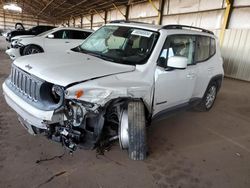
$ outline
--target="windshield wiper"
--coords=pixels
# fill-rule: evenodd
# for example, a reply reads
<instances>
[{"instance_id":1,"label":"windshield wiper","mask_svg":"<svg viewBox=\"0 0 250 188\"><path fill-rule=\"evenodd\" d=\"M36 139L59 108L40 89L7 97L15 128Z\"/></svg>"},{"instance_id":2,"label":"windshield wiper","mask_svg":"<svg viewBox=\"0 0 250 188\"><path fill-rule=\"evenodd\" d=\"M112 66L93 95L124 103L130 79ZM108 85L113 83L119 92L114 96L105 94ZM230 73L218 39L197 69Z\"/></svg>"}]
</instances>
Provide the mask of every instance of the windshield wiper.
<instances>
[{"instance_id":1,"label":"windshield wiper","mask_svg":"<svg viewBox=\"0 0 250 188\"><path fill-rule=\"evenodd\" d=\"M101 54L91 53L90 54L94 56L102 59L105 60L113 62L115 62L115 60L111 58Z\"/></svg>"},{"instance_id":2,"label":"windshield wiper","mask_svg":"<svg viewBox=\"0 0 250 188\"><path fill-rule=\"evenodd\" d=\"M90 52L90 51L83 49L79 46L77 48L78 51L83 53L87 54L100 58L104 60L115 62L115 60L111 58L106 56L99 53Z\"/></svg>"},{"instance_id":3,"label":"windshield wiper","mask_svg":"<svg viewBox=\"0 0 250 188\"><path fill-rule=\"evenodd\" d=\"M76 48L72 49L74 51L84 53L92 56L97 57L104 60L113 62L121 64L133 65L135 65L130 63L132 62L127 62L122 59L114 59L112 58L99 53L95 53L84 49L82 48L80 47L82 46L77 46Z\"/></svg>"}]
</instances>

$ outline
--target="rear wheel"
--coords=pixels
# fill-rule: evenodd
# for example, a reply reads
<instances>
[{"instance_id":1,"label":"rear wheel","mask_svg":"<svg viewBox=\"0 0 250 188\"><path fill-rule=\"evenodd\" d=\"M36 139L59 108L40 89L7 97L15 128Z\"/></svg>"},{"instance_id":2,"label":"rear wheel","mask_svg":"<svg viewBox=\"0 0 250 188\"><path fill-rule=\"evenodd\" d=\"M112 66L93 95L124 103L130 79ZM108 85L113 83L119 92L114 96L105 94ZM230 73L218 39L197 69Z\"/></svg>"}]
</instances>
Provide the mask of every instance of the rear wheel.
<instances>
[{"instance_id":1,"label":"rear wheel","mask_svg":"<svg viewBox=\"0 0 250 188\"><path fill-rule=\"evenodd\" d=\"M216 82L211 82L213 83L210 83L201 102L201 103L196 106L195 109L195 110L200 111L209 111L213 106L216 98L217 92L217 86Z\"/></svg>"},{"instance_id":2,"label":"rear wheel","mask_svg":"<svg viewBox=\"0 0 250 188\"><path fill-rule=\"evenodd\" d=\"M129 157L133 160L144 160L146 157L147 148L146 139L146 128L145 111L143 103L140 101L133 101L128 103L127 107L124 108L121 114L120 120L119 133L119 139L120 145L122 149L127 149L128 151Z\"/></svg>"},{"instance_id":3,"label":"rear wheel","mask_svg":"<svg viewBox=\"0 0 250 188\"><path fill-rule=\"evenodd\" d=\"M39 53L43 52L41 48L37 46L33 45L29 45L25 47L23 51L23 55L27 55Z\"/></svg>"}]
</instances>

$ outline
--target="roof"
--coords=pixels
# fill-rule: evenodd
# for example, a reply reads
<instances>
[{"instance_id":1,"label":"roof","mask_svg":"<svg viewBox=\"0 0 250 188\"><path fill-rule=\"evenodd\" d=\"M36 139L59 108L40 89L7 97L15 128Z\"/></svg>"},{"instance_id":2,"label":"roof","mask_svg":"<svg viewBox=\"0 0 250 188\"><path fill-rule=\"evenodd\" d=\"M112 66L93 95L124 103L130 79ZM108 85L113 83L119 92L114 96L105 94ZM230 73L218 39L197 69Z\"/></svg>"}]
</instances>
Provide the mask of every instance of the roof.
<instances>
[{"instance_id":1,"label":"roof","mask_svg":"<svg viewBox=\"0 0 250 188\"><path fill-rule=\"evenodd\" d=\"M195 34L209 35L213 35L215 34L211 31L201 28L192 26L184 25L157 25L144 23L140 22L126 21L121 21L117 20L107 24L105 25L113 25L130 27L139 28L153 31L166 30L170 30L175 32L177 31L182 33Z\"/></svg>"},{"instance_id":2,"label":"roof","mask_svg":"<svg viewBox=\"0 0 250 188\"><path fill-rule=\"evenodd\" d=\"M162 26L160 25L156 25L144 23L132 23L134 22L129 23L125 23L121 22L122 23L109 23L105 25L113 25L122 26L129 27L140 28L148 30L157 31L160 29L161 29Z\"/></svg>"},{"instance_id":3,"label":"roof","mask_svg":"<svg viewBox=\"0 0 250 188\"><path fill-rule=\"evenodd\" d=\"M94 30L89 29L85 29L74 27L57 27L59 28L54 28L58 30L64 29L67 30L77 30L82 31L93 32Z\"/></svg>"}]
</instances>

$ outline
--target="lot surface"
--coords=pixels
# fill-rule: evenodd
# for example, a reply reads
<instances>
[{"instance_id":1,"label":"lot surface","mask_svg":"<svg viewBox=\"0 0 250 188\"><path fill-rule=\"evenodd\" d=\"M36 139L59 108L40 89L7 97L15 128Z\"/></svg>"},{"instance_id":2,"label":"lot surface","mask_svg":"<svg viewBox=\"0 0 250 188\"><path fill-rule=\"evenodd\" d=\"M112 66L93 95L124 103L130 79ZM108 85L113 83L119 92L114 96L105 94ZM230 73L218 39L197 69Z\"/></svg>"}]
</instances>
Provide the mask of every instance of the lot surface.
<instances>
[{"instance_id":1,"label":"lot surface","mask_svg":"<svg viewBox=\"0 0 250 188\"><path fill-rule=\"evenodd\" d=\"M31 136L18 123L15 112L9 108L5 102L0 87L0 187L13 187L17 188L38 187L53 187L110 188L140 188L164 187L225 188L250 188L250 83L226 79L218 96L215 106L209 113L199 113L190 111L175 115L167 119L154 123L148 130L148 140L150 155L146 161L133 161L129 160L126 152L120 150L118 143L103 155L97 155L95 151L78 150L72 155L66 153L60 158L64 151L60 144L48 140L40 136ZM11 61L0 49L0 85L9 74ZM37 160L51 159L38 162Z\"/></svg>"}]
</instances>

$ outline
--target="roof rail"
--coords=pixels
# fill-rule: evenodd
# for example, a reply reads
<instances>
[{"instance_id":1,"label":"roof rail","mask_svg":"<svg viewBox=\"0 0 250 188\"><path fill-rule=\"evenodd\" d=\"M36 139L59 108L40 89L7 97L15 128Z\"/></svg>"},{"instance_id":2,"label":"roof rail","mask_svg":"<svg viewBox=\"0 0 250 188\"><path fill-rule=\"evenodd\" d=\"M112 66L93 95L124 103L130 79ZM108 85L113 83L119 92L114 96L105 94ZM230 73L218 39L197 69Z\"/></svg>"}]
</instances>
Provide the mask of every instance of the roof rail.
<instances>
[{"instance_id":1,"label":"roof rail","mask_svg":"<svg viewBox=\"0 0 250 188\"><path fill-rule=\"evenodd\" d=\"M163 29L188 29L193 30L191 29L196 30L207 33L214 35L215 34L211 31L201 28L192 26L184 25L166 25L161 28Z\"/></svg>"},{"instance_id":2,"label":"roof rail","mask_svg":"<svg viewBox=\"0 0 250 188\"><path fill-rule=\"evenodd\" d=\"M110 23L133 23L144 24L148 24L150 23L136 21L124 20L114 20L109 22Z\"/></svg>"}]
</instances>

